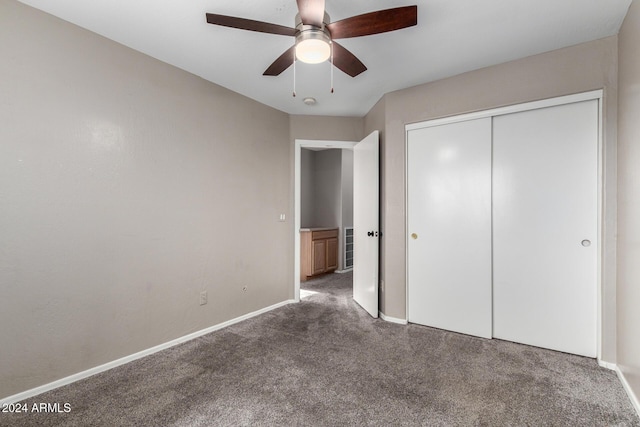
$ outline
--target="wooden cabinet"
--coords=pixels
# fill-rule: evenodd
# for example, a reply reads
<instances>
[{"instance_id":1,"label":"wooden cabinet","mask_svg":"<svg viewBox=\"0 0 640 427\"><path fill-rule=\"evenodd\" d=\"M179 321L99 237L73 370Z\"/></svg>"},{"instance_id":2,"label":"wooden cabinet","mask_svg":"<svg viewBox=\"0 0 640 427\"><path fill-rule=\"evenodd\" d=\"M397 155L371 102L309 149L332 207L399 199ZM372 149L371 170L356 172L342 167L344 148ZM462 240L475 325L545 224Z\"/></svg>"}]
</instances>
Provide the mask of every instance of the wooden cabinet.
<instances>
[{"instance_id":1,"label":"wooden cabinet","mask_svg":"<svg viewBox=\"0 0 640 427\"><path fill-rule=\"evenodd\" d=\"M301 269L300 280L305 281L309 277L333 271L338 267L338 228L310 228L310 229L301 229L300 234L301 250L300 248L301 260Z\"/></svg>"}]
</instances>

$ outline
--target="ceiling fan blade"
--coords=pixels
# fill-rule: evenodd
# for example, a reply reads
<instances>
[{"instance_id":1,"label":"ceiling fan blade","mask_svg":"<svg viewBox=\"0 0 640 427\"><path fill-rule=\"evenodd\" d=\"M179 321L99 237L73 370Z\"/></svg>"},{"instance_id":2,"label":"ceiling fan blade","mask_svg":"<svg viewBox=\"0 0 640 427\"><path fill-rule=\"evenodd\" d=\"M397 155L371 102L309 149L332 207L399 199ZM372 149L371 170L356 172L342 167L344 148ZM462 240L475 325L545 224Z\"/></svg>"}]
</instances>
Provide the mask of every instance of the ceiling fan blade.
<instances>
[{"instance_id":1,"label":"ceiling fan blade","mask_svg":"<svg viewBox=\"0 0 640 427\"><path fill-rule=\"evenodd\" d=\"M322 27L325 11L325 0L297 0L298 9L302 23L306 25L312 25L318 27Z\"/></svg>"},{"instance_id":2,"label":"ceiling fan blade","mask_svg":"<svg viewBox=\"0 0 640 427\"><path fill-rule=\"evenodd\" d=\"M295 57L295 46L293 46L287 50L271 64L263 74L265 76L276 76L280 74L293 64Z\"/></svg>"},{"instance_id":3,"label":"ceiling fan blade","mask_svg":"<svg viewBox=\"0 0 640 427\"><path fill-rule=\"evenodd\" d=\"M336 42L332 40L333 56L333 64L341 70L352 77L355 77L368 69L358 58L345 48Z\"/></svg>"},{"instance_id":4,"label":"ceiling fan blade","mask_svg":"<svg viewBox=\"0 0 640 427\"><path fill-rule=\"evenodd\" d=\"M211 24L246 30L266 33L273 34L293 36L295 35L296 29L264 22L241 18L229 16L208 13L206 14L207 22Z\"/></svg>"},{"instance_id":5,"label":"ceiling fan blade","mask_svg":"<svg viewBox=\"0 0 640 427\"><path fill-rule=\"evenodd\" d=\"M349 38L377 34L392 31L417 25L417 5L382 10L352 17L346 19L331 23L327 27L331 34L332 39Z\"/></svg>"}]
</instances>

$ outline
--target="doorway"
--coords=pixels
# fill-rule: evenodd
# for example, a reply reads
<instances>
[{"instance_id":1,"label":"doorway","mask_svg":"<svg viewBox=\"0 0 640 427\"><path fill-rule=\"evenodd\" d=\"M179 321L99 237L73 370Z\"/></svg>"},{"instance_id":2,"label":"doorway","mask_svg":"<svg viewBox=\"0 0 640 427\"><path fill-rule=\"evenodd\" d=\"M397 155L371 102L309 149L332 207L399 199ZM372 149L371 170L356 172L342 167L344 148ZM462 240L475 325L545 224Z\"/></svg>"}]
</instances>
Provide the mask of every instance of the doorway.
<instances>
[{"instance_id":1,"label":"doorway","mask_svg":"<svg viewBox=\"0 0 640 427\"><path fill-rule=\"evenodd\" d=\"M303 204L307 203L302 191L303 185L303 166L307 163L303 160L306 153L302 150L318 151L335 150L347 150L352 151L357 142L345 141L313 140L295 140L295 162L294 171L295 175L294 180L295 184L294 195L295 200L294 207L294 254L295 258L294 263L294 298L296 302L300 302L300 275L301 269L300 260L301 242L299 230L303 227L311 224L303 223ZM340 249L338 257L341 257L344 251ZM314 221L307 217L304 221ZM339 241L343 241L343 236L339 236Z\"/></svg>"},{"instance_id":2,"label":"doorway","mask_svg":"<svg viewBox=\"0 0 640 427\"><path fill-rule=\"evenodd\" d=\"M301 246L300 230L301 226L301 165L302 149L310 147L353 149L353 239L355 252L353 262L353 299L374 318L378 318L378 280L379 230L379 132L376 130L359 142L343 141L328 141L296 140L294 156L294 256L294 300L300 302Z\"/></svg>"}]
</instances>

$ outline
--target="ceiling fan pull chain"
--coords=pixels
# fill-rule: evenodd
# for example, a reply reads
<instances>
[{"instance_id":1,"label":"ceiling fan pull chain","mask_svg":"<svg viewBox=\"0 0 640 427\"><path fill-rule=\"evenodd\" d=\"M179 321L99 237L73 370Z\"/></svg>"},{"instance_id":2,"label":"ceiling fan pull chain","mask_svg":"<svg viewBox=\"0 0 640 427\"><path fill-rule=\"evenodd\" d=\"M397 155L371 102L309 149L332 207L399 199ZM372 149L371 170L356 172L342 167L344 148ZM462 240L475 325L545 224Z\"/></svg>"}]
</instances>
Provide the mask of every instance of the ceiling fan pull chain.
<instances>
[{"instance_id":1,"label":"ceiling fan pull chain","mask_svg":"<svg viewBox=\"0 0 640 427\"><path fill-rule=\"evenodd\" d=\"M330 65L331 73L331 88L330 93L334 94L334 60L333 47L333 43L330 44L331 52L331 67Z\"/></svg>"},{"instance_id":2,"label":"ceiling fan pull chain","mask_svg":"<svg viewBox=\"0 0 640 427\"><path fill-rule=\"evenodd\" d=\"M296 97L296 63L297 61L294 56L293 69L293 97Z\"/></svg>"}]
</instances>

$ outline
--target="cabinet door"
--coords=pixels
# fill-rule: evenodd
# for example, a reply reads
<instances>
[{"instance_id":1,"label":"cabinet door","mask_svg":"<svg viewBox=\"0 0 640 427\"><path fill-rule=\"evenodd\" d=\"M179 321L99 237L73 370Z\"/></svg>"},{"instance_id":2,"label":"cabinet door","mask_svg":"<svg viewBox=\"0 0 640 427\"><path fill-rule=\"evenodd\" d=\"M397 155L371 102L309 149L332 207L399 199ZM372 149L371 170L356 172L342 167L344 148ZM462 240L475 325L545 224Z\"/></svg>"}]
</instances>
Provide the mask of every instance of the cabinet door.
<instances>
[{"instance_id":1,"label":"cabinet door","mask_svg":"<svg viewBox=\"0 0 640 427\"><path fill-rule=\"evenodd\" d=\"M338 263L338 239L336 238L326 239L326 270L336 270Z\"/></svg>"},{"instance_id":2,"label":"cabinet door","mask_svg":"<svg viewBox=\"0 0 640 427\"><path fill-rule=\"evenodd\" d=\"M323 273L326 269L326 240L314 240L312 243L312 257L313 261L312 270L312 274L318 274Z\"/></svg>"}]
</instances>

